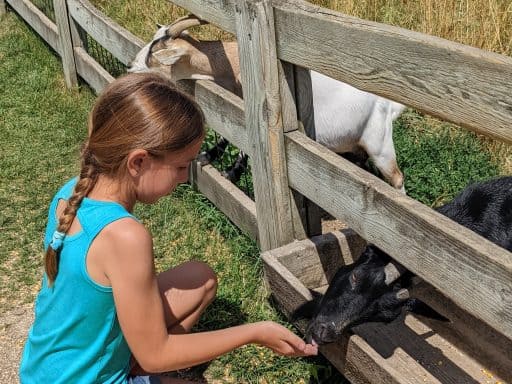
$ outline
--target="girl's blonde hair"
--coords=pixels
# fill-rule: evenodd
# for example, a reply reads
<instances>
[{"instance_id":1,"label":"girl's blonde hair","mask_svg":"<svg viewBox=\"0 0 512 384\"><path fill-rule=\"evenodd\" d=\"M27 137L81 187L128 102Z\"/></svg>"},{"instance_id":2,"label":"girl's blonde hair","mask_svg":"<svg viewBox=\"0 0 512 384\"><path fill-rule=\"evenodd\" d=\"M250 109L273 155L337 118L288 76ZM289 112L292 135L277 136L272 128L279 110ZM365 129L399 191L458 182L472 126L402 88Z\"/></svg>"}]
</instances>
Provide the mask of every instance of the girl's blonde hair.
<instances>
[{"instance_id":1,"label":"girl's blonde hair","mask_svg":"<svg viewBox=\"0 0 512 384\"><path fill-rule=\"evenodd\" d=\"M79 178L63 212L60 216L57 231L65 234L69 229L84 197L91 191L100 174L115 178L123 177L126 170L127 155L134 149L144 149L154 156L163 156L169 152L181 150L204 136L205 132L203 115L197 104L188 96L177 90L171 81L159 74L147 72L127 74L117 79L107 86L97 100L89 116L88 131L88 139L83 145L81 153L81 166ZM57 275L59 249L55 250L49 245L45 258L45 268L49 285L53 284Z\"/></svg>"}]
</instances>

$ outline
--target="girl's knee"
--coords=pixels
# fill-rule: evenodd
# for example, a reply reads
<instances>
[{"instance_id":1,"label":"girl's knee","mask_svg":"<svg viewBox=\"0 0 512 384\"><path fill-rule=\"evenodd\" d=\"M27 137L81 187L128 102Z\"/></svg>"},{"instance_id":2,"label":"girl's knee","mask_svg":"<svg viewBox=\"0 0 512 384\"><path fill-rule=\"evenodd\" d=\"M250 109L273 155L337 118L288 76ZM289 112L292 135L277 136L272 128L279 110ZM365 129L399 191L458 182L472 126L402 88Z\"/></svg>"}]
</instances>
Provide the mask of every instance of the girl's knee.
<instances>
[{"instance_id":1,"label":"girl's knee","mask_svg":"<svg viewBox=\"0 0 512 384\"><path fill-rule=\"evenodd\" d=\"M215 297L218 284L217 276L213 269L205 262L197 261L194 260L187 263L195 270L199 277L205 290L205 296L211 300Z\"/></svg>"}]
</instances>

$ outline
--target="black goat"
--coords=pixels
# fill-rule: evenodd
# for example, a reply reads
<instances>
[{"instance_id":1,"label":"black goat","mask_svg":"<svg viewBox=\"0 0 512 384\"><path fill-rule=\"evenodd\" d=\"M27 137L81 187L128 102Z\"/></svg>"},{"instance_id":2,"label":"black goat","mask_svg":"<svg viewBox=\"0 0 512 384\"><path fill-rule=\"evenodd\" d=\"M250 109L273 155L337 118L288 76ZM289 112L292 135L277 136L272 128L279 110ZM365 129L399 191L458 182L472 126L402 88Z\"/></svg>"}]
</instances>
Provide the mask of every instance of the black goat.
<instances>
[{"instance_id":1,"label":"black goat","mask_svg":"<svg viewBox=\"0 0 512 384\"><path fill-rule=\"evenodd\" d=\"M407 288L411 285L413 274L395 263L391 264L391 257L373 245L369 245L355 263L340 268L332 279L326 293L299 307L292 315L292 319L311 318L306 330L306 339L308 343L323 344L333 342L347 329L366 322L390 322L399 316L403 309L442 320L447 320L418 299L410 298ZM449 203L437 209L442 214L504 248L512 252L512 177L502 177L493 180L472 184L467 187Z\"/></svg>"}]
</instances>

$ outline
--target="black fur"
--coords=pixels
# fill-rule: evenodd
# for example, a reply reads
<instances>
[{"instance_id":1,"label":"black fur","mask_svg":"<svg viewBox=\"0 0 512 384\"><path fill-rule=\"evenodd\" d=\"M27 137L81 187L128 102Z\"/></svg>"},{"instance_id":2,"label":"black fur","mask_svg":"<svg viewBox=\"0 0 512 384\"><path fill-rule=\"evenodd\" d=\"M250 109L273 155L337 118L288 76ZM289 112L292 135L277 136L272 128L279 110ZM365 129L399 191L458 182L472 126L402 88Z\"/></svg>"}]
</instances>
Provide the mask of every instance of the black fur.
<instances>
[{"instance_id":1,"label":"black fur","mask_svg":"<svg viewBox=\"0 0 512 384\"><path fill-rule=\"evenodd\" d=\"M350 265L341 267L334 276L324 296L317 297L297 309L291 318L311 318L306 331L306 341L321 344L333 342L346 330L356 325L368 322L391 322L404 310L441 320L448 320L417 299L398 294L401 289L410 287L413 274L408 271L389 287L385 283L384 267L392 258L373 245L369 245L364 251L358 261ZM512 251L512 177L503 177L493 180L472 184L466 188L450 202L438 209L439 212L507 250Z\"/></svg>"}]
</instances>

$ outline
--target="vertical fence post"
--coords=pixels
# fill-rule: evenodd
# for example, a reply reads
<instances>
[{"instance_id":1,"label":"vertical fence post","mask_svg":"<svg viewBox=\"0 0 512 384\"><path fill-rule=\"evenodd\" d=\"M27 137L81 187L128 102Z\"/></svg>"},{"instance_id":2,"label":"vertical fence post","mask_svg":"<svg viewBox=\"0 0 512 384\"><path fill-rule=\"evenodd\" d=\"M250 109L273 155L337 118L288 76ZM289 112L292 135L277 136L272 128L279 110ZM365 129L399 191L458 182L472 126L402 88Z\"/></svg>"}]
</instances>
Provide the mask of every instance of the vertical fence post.
<instances>
[{"instance_id":1,"label":"vertical fence post","mask_svg":"<svg viewBox=\"0 0 512 384\"><path fill-rule=\"evenodd\" d=\"M6 5L5 0L0 0L0 16L4 15L6 12Z\"/></svg>"},{"instance_id":2,"label":"vertical fence post","mask_svg":"<svg viewBox=\"0 0 512 384\"><path fill-rule=\"evenodd\" d=\"M66 0L54 0L54 5L56 24L58 29L59 43L61 50L61 57L66 84L69 89L78 85L77 75L74 56L73 46L70 29L70 23Z\"/></svg>"},{"instance_id":3,"label":"vertical fence post","mask_svg":"<svg viewBox=\"0 0 512 384\"><path fill-rule=\"evenodd\" d=\"M276 53L273 11L269 0L236 0L235 7L236 30L239 49L241 74L244 91L245 118L249 136L249 142L253 147L253 178L260 244L263 251L283 245L293 240L293 219L290 206L290 190L288 185L283 132L283 120L279 81L279 66Z\"/></svg>"},{"instance_id":4,"label":"vertical fence post","mask_svg":"<svg viewBox=\"0 0 512 384\"><path fill-rule=\"evenodd\" d=\"M289 132L294 130L298 130L309 135L314 139L314 120L312 98L312 91L310 75L308 70L286 62L280 62L284 73L281 77L281 101L283 108L283 128L284 132ZM314 236L322 233L320 208L298 192L291 190L291 206L293 218L294 230L294 237L297 239L304 239L308 237Z\"/></svg>"},{"instance_id":5,"label":"vertical fence post","mask_svg":"<svg viewBox=\"0 0 512 384\"><path fill-rule=\"evenodd\" d=\"M293 69L295 89L295 99L298 119L301 125L300 129L309 137L315 141L316 135L314 119L313 96L311 78L309 69L293 65ZM309 237L322 234L321 217L321 211L319 207L308 199L304 197L304 203L307 225L307 232Z\"/></svg>"}]
</instances>

